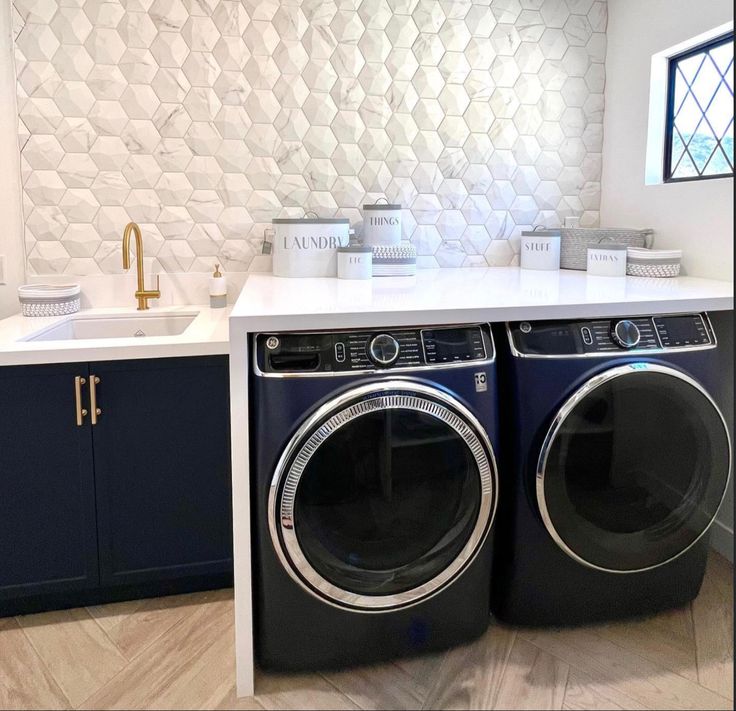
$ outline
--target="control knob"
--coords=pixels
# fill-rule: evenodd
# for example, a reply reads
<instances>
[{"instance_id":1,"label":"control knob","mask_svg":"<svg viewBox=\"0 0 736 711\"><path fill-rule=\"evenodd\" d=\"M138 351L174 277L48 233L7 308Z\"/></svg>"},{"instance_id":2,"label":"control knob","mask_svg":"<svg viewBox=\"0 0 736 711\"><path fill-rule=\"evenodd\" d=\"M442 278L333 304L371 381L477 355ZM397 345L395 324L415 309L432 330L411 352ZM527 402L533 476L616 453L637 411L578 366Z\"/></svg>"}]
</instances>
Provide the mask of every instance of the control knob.
<instances>
[{"instance_id":1,"label":"control knob","mask_svg":"<svg viewBox=\"0 0 736 711\"><path fill-rule=\"evenodd\" d=\"M380 334L371 339L368 349L368 354L370 358L376 365L383 366L388 366L395 362L399 355L399 344L397 340L389 334Z\"/></svg>"},{"instance_id":2,"label":"control knob","mask_svg":"<svg viewBox=\"0 0 736 711\"><path fill-rule=\"evenodd\" d=\"M615 324L611 332L612 339L620 348L629 349L633 348L639 344L641 336L639 329L631 320L624 319Z\"/></svg>"}]
</instances>

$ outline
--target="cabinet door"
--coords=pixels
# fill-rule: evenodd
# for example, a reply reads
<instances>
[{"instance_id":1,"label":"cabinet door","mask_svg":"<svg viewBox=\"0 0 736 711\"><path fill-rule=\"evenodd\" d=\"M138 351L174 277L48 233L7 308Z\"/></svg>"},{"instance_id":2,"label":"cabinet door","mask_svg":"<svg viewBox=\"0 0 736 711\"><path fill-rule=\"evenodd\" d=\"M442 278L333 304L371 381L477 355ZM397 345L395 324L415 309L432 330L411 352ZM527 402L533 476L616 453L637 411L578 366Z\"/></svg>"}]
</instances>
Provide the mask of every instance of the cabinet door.
<instances>
[{"instance_id":1,"label":"cabinet door","mask_svg":"<svg viewBox=\"0 0 736 711\"><path fill-rule=\"evenodd\" d=\"M229 416L229 381L227 356L103 362L90 364L90 378L98 377L97 404L101 411L93 435L98 505L101 582L106 585L132 584L230 572L232 567L231 487Z\"/></svg>"},{"instance_id":2,"label":"cabinet door","mask_svg":"<svg viewBox=\"0 0 736 711\"><path fill-rule=\"evenodd\" d=\"M86 364L0 367L0 610L3 600L77 590L95 586L98 581L96 523L91 428L86 417L82 426L76 424L75 376L88 377ZM86 406L88 393L86 384L79 389Z\"/></svg>"}]
</instances>

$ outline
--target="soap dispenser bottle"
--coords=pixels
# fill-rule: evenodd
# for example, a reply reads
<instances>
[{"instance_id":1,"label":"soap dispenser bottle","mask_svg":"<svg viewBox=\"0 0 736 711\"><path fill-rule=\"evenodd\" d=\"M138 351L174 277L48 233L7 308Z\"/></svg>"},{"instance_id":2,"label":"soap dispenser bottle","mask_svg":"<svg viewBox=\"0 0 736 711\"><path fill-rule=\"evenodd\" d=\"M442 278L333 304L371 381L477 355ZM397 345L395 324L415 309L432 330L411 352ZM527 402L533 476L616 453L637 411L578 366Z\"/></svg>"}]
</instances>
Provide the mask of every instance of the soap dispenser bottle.
<instances>
[{"instance_id":1,"label":"soap dispenser bottle","mask_svg":"<svg viewBox=\"0 0 736 711\"><path fill-rule=\"evenodd\" d=\"M219 264L216 264L214 273L209 281L209 286L210 308L224 308L227 304L227 289L226 280L219 270Z\"/></svg>"}]
</instances>

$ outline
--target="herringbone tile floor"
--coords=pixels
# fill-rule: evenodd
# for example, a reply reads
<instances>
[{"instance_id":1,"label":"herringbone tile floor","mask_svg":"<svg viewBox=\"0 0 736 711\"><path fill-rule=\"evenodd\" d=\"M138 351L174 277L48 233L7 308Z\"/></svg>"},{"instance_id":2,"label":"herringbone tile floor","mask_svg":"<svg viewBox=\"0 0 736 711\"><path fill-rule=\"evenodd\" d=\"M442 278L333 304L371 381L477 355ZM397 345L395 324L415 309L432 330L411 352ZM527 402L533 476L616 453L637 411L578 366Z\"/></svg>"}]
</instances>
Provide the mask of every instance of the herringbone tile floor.
<instances>
[{"instance_id":1,"label":"herringbone tile floor","mask_svg":"<svg viewBox=\"0 0 736 711\"><path fill-rule=\"evenodd\" d=\"M233 611L232 592L228 590L130 602L5 619L0 620L0 708L165 709L233 708L244 709L512 709L700 709L733 708L733 566L713 553L701 595L688 607L644 620L569 630L520 630L494 625L481 640L445 653L337 673L294 675L258 674L256 698L237 700L234 689Z\"/></svg>"}]
</instances>

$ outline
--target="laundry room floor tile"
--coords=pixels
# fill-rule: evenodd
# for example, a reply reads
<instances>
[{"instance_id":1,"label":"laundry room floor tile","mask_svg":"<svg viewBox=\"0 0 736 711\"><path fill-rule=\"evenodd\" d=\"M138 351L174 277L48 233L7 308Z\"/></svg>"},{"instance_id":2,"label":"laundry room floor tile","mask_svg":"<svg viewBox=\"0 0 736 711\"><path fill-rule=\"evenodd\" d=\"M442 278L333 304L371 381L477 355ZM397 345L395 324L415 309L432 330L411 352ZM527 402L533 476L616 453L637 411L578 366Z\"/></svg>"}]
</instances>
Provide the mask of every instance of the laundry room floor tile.
<instances>
[{"instance_id":1,"label":"laundry room floor tile","mask_svg":"<svg viewBox=\"0 0 736 711\"><path fill-rule=\"evenodd\" d=\"M326 679L359 707L363 709L415 709L422 706L427 693L428 681L414 677L395 664L389 663L334 673L324 673Z\"/></svg>"},{"instance_id":2,"label":"laundry room floor tile","mask_svg":"<svg viewBox=\"0 0 736 711\"><path fill-rule=\"evenodd\" d=\"M15 620L10 618L0 620L0 707L4 709L29 709L33 708L62 709L71 708L71 705Z\"/></svg>"},{"instance_id":3,"label":"laundry room floor tile","mask_svg":"<svg viewBox=\"0 0 736 711\"><path fill-rule=\"evenodd\" d=\"M568 664L528 642L517 635L504 669L494 707L501 709L517 708L534 709L562 709L570 668Z\"/></svg>"},{"instance_id":4,"label":"laundry room floor tile","mask_svg":"<svg viewBox=\"0 0 736 711\"><path fill-rule=\"evenodd\" d=\"M697 679L701 685L733 700L734 685L733 662L734 641L733 636L734 627L733 612L733 567L721 556L713 555L709 558L706 576L698 598L692 604L697 660Z\"/></svg>"},{"instance_id":5,"label":"laundry room floor tile","mask_svg":"<svg viewBox=\"0 0 736 711\"><path fill-rule=\"evenodd\" d=\"M437 672L434 684L425 702L424 709L483 709L494 708L506 664L512 649L516 633L511 629L496 625L491 625L487 632L479 639L472 643L449 651Z\"/></svg>"},{"instance_id":6,"label":"laundry room floor tile","mask_svg":"<svg viewBox=\"0 0 736 711\"><path fill-rule=\"evenodd\" d=\"M85 609L81 608L30 615L17 618L23 632L69 700L75 706L81 704L87 697L113 678L117 673L126 667L127 660Z\"/></svg>"},{"instance_id":7,"label":"laundry room floor tile","mask_svg":"<svg viewBox=\"0 0 736 711\"><path fill-rule=\"evenodd\" d=\"M651 618L610 624L596 628L601 636L623 648L639 654L647 659L696 682L698 681L695 632L691 605L680 609L666 612Z\"/></svg>"},{"instance_id":8,"label":"laundry room floor tile","mask_svg":"<svg viewBox=\"0 0 736 711\"><path fill-rule=\"evenodd\" d=\"M733 566L713 552L699 598L687 607L645 619L566 630L515 629L494 623L480 639L449 651L341 672L295 674L256 673L256 697L241 699L236 697L232 590L222 590L0 619L0 709L70 708L235 709L246 711L265 709L590 709L733 708Z\"/></svg>"}]
</instances>

